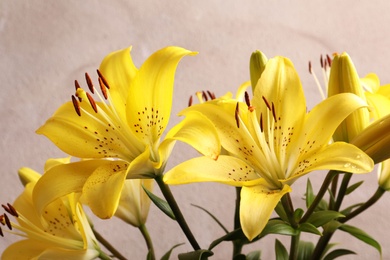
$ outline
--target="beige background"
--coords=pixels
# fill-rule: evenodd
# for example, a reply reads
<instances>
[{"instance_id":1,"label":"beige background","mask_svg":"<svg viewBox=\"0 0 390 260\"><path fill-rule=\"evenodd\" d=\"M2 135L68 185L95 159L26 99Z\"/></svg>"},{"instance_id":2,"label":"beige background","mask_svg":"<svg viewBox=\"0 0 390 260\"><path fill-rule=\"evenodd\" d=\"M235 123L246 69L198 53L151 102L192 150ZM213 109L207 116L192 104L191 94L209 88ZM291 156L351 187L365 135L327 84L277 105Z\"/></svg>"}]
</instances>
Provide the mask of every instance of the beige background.
<instances>
[{"instance_id":1,"label":"beige background","mask_svg":"<svg viewBox=\"0 0 390 260\"><path fill-rule=\"evenodd\" d=\"M320 76L319 55L345 51L351 55L361 76L371 71L376 72L384 83L390 82L390 70L389 1L376 1L374 5L368 1L247 1L183 1L55 1L1 0L0 5L0 112L1 174L0 203L12 202L22 189L16 174L18 167L29 166L40 172L47 158L64 155L53 144L33 132L64 102L68 101L73 91L73 80L83 81L84 72L94 73L104 55L114 50L133 45L133 57L138 66L154 51L167 45L177 45L199 52L198 56L185 58L179 66L175 83L174 114L185 107L189 96L198 90L208 89L220 95L228 91L234 91L239 84L248 79L248 60L252 51L259 48L269 56L283 55L292 59L302 79L310 108L321 98L307 69L308 60L313 60L313 66ZM224 233L206 214L189 204L202 205L214 213L227 226L231 229L235 189L217 184L193 184L172 188L187 219L202 247L206 248L212 241ZM110 221L95 221L96 225L129 259L143 259L145 255L145 245L137 230L116 220ZM176 224L152 207L147 224L150 230L159 258L174 244L186 243L173 252L191 250L189 246ZM384 259L390 259L389 222L389 195L385 194L383 200L351 223L358 223L382 244ZM374 249L349 236L336 236L333 241L345 243L346 247L356 251L360 256L343 259L375 259L380 258ZM357 202L371 195L376 188L376 174L365 175L365 189L351 196L353 201ZM263 259L273 259L274 236L252 246L244 248L246 253L254 249L263 249ZM180 145L175 149L170 166L194 155L185 145ZM224 243L216 249L216 259L230 258L231 253L230 243ZM301 180L293 186L293 198L301 204L305 180ZM14 239L7 233L0 243L0 252ZM324 173L309 175L315 184L321 183ZM172 117L172 123L178 123L177 117ZM355 182L363 177L356 177Z\"/></svg>"}]
</instances>

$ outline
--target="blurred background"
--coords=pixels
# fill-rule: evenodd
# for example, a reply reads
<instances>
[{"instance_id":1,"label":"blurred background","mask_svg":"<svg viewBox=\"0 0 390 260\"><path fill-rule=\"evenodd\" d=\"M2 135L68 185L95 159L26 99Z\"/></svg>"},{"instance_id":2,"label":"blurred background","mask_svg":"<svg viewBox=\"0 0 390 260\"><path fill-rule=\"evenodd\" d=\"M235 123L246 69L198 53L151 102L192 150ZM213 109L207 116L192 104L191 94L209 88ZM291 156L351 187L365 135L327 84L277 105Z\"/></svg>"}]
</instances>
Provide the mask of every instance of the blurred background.
<instances>
[{"instance_id":1,"label":"blurred background","mask_svg":"<svg viewBox=\"0 0 390 260\"><path fill-rule=\"evenodd\" d=\"M390 3L386 1L367 2L350 0L346 1L249 1L149 1L114 0L110 1L54 1L2 0L0 4L0 131L1 155L0 172L2 180L0 190L0 203L12 202L23 189L16 174L19 167L27 166L41 172L47 158L65 156L62 152L42 136L35 135L35 131L63 103L69 100L74 91L74 79L84 82L84 73L94 74L104 56L110 52L133 45L132 56L137 67L153 52L168 45L177 45L200 53L196 57L185 57L179 65L176 75L173 110L174 115L187 106L189 96L200 90L210 90L218 96L230 91L234 93L240 84L249 79L249 57L255 49L261 50L269 57L280 55L289 57L293 62L304 86L308 110L322 99L308 70L308 61L312 62L314 71L321 76L319 55L345 51L350 54L361 77L370 72L378 73L382 84L390 82L390 37L388 28ZM206 213L190 205L201 205L217 216L226 227L232 228L235 194L234 188L218 184L209 183L171 187L189 224L202 247L207 248L210 243L224 233ZM117 219L105 221L95 219L95 226L105 236L129 259L143 259L146 254L146 247L138 230L126 225ZM159 258L175 244L186 243L173 251L173 260L177 253L192 250L176 224L152 205L147 223ZM382 245L384 259L390 259L389 222L390 195L385 194L384 198L371 209L350 222L357 223ZM350 256L342 259L380 259L375 249L348 235L335 235L332 241L356 252L358 256ZM364 192L354 192L347 203L357 202L368 198L376 189L377 178L375 173L353 177L352 183L364 179ZM262 250L262 259L274 259L274 235L245 248L244 252ZM185 145L178 145L174 150L168 168L197 154ZM299 203L295 207L304 205L302 199L305 189L306 177L293 185L292 198ZM232 249L230 243L225 242L215 249L215 259L227 259L231 257ZM317 190L324 177L324 173L313 173L308 176ZM0 244L0 252L16 238L6 233ZM172 115L170 125L178 123L180 119ZM287 247L290 240L282 239ZM318 239L308 235L307 240Z\"/></svg>"}]
</instances>

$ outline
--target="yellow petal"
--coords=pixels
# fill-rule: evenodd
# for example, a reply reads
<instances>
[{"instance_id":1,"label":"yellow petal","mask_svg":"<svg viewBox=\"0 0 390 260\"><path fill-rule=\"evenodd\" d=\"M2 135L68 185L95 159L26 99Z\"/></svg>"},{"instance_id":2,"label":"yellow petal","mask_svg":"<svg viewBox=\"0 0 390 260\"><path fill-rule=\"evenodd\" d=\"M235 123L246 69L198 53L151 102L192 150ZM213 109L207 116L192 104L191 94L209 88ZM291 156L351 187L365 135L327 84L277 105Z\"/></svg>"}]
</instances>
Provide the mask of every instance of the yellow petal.
<instances>
[{"instance_id":1,"label":"yellow petal","mask_svg":"<svg viewBox=\"0 0 390 260\"><path fill-rule=\"evenodd\" d=\"M369 105L370 112L371 116L371 118L376 120L377 119L381 118L389 114L390 112L390 101L389 97L375 93L373 93L365 92L366 98Z\"/></svg>"},{"instance_id":2,"label":"yellow petal","mask_svg":"<svg viewBox=\"0 0 390 260\"><path fill-rule=\"evenodd\" d=\"M136 134L148 144L152 145L155 141L159 139L167 125L170 117L172 102L174 79L176 68L181 58L187 55L193 55L196 53L177 47L166 47L156 52L150 56L140 68L130 87L127 103L127 117L129 122L135 122L131 126Z\"/></svg>"},{"instance_id":3,"label":"yellow petal","mask_svg":"<svg viewBox=\"0 0 390 260\"><path fill-rule=\"evenodd\" d=\"M377 92L380 87L380 82L379 78L376 74L372 73L370 73L365 76L365 77L360 79L362 85L365 90L369 92L373 93Z\"/></svg>"},{"instance_id":4,"label":"yellow petal","mask_svg":"<svg viewBox=\"0 0 390 260\"><path fill-rule=\"evenodd\" d=\"M200 113L194 111L186 114L185 119L171 129L167 134L164 142L171 140L178 140L186 143L190 145L202 154L207 156L213 159L217 159L220 153L221 147L217 131L213 123L206 117ZM164 161L168 160L166 156L163 152L160 152L160 160ZM163 144L159 147L163 148Z\"/></svg>"},{"instance_id":5,"label":"yellow petal","mask_svg":"<svg viewBox=\"0 0 390 260\"><path fill-rule=\"evenodd\" d=\"M361 173L367 173L373 170L374 164L372 159L365 153L361 150L355 146L348 143L340 142L336 142L319 151L321 152L315 153L311 157L306 157L305 159L296 170L293 175L285 180L279 180L291 185L297 178L310 172L316 170L330 169L337 170L342 172Z\"/></svg>"},{"instance_id":6,"label":"yellow petal","mask_svg":"<svg viewBox=\"0 0 390 260\"><path fill-rule=\"evenodd\" d=\"M126 118L125 113L126 103L128 98L129 90L130 85L136 74L138 70L133 63L132 58L130 54L132 48L130 47L128 48L111 53L104 58L100 66L100 70L102 74L108 83L110 88L109 91L111 98L112 103L115 107L116 111L123 117L121 118Z\"/></svg>"},{"instance_id":7,"label":"yellow petal","mask_svg":"<svg viewBox=\"0 0 390 260\"><path fill-rule=\"evenodd\" d=\"M279 202L283 195L291 191L291 189L288 185L284 185L283 190L270 190L267 186L263 185L258 185L250 187L243 187L241 191L240 218L242 229L245 235L250 241L252 240L261 233L268 221L272 213L278 202Z\"/></svg>"},{"instance_id":8,"label":"yellow petal","mask_svg":"<svg viewBox=\"0 0 390 260\"><path fill-rule=\"evenodd\" d=\"M35 186L33 194L33 201L36 206L38 212L41 213L48 204L56 199L73 192L80 193L87 179L96 168L110 163L110 161L104 160L88 160L68 164L60 165L50 168L40 179Z\"/></svg>"},{"instance_id":9,"label":"yellow petal","mask_svg":"<svg viewBox=\"0 0 390 260\"><path fill-rule=\"evenodd\" d=\"M28 240L23 240L16 242L12 244L8 247L6 248L1 257L1 259L5 260L26 259L36 259L35 257L39 256L46 248L48 246L33 240L27 239Z\"/></svg>"},{"instance_id":10,"label":"yellow petal","mask_svg":"<svg viewBox=\"0 0 390 260\"><path fill-rule=\"evenodd\" d=\"M127 134L126 138L122 138L124 134L118 133L118 129L113 129L107 121L102 112L95 113L86 99L80 103L81 107L94 116L92 117L82 112L82 116L78 116L75 111L72 102L68 102L61 106L48 121L35 132L42 134L49 138L56 146L66 153L79 158L95 158L118 157L131 161L143 149L142 145L138 139L131 134Z\"/></svg>"},{"instance_id":11,"label":"yellow petal","mask_svg":"<svg viewBox=\"0 0 390 260\"><path fill-rule=\"evenodd\" d=\"M327 145L335 130L345 118L355 110L366 106L366 103L361 99L355 95L350 93L345 93L341 94L335 95L326 99L314 107L309 113L302 130L306 133L299 135L299 138L294 145L295 150L292 150L290 160L298 163L305 160L305 158L310 156L315 153L324 146ZM295 158L300 155L299 160Z\"/></svg>"},{"instance_id":12,"label":"yellow petal","mask_svg":"<svg viewBox=\"0 0 390 260\"><path fill-rule=\"evenodd\" d=\"M247 186L254 185L260 182L261 178L255 173L251 167L241 160L231 156L221 155L216 161L206 157L199 157L191 159L180 164L165 173L163 179L166 184L185 184L197 182L218 182L234 186Z\"/></svg>"},{"instance_id":13,"label":"yellow petal","mask_svg":"<svg viewBox=\"0 0 390 260\"><path fill-rule=\"evenodd\" d=\"M82 201L90 207L94 214L100 218L105 219L111 218L114 214L117 208L124 183L127 175L128 163L123 161L116 160L97 167L84 183L82 190Z\"/></svg>"},{"instance_id":14,"label":"yellow petal","mask_svg":"<svg viewBox=\"0 0 390 260\"><path fill-rule=\"evenodd\" d=\"M137 179L133 179L131 180L126 180L121 196L117 210L115 213L115 216L132 225L136 227L140 227L141 225L145 224L148 214L151 201L141 186L144 186L147 190L152 191L153 187L154 179L143 179L145 180Z\"/></svg>"},{"instance_id":15,"label":"yellow petal","mask_svg":"<svg viewBox=\"0 0 390 260\"><path fill-rule=\"evenodd\" d=\"M31 169L26 167L23 167L18 170L18 173L20 180L25 187L27 183L33 182L35 183L41 176L41 174Z\"/></svg>"},{"instance_id":16,"label":"yellow petal","mask_svg":"<svg viewBox=\"0 0 390 260\"><path fill-rule=\"evenodd\" d=\"M128 170L127 178L129 179L133 179L142 178L140 179L149 178L154 178L156 174L160 173L159 169L156 169L155 164L155 163L150 160L151 156L150 155L150 149L151 148L147 147L144 152L134 159L130 164Z\"/></svg>"},{"instance_id":17,"label":"yellow petal","mask_svg":"<svg viewBox=\"0 0 390 260\"><path fill-rule=\"evenodd\" d=\"M279 127L279 132L275 132L275 136L286 135L281 138L289 138L288 134L293 130L298 134L301 130L302 125L306 112L306 102L302 86L298 75L292 63L289 59L282 57L276 57L269 60L258 82L254 93L254 97L252 101L257 113L259 119L261 113L263 118L269 120L263 120L265 132L269 130L274 131L275 127ZM275 146L275 154L283 154L284 146L277 144ZM270 107L274 106L274 116L267 106L262 97L266 99ZM276 125L272 127L273 121L277 121ZM283 143L283 140L278 141Z\"/></svg>"}]
</instances>

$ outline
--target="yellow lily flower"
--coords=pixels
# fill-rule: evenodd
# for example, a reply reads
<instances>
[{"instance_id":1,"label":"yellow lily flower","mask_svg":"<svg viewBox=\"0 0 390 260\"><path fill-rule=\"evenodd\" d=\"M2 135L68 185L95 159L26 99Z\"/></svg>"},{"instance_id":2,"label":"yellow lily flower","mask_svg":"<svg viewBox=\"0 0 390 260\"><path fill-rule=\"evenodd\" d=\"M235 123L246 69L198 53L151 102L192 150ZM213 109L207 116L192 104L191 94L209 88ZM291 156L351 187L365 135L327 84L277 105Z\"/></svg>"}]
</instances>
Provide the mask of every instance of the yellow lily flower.
<instances>
[{"instance_id":1,"label":"yellow lily flower","mask_svg":"<svg viewBox=\"0 0 390 260\"><path fill-rule=\"evenodd\" d=\"M192 106L183 111L183 116L192 111L198 111L205 115L215 124L223 147L228 151L230 155L222 155L215 161L205 157L200 157L189 160L173 168L164 175L164 181L168 184L182 184L197 182L213 181L235 186L242 186L241 195L240 218L242 229L247 238L251 240L260 234L271 215L273 210L283 195L291 191L290 185L298 178L314 170L331 169L349 172L362 173L372 171L373 163L370 157L353 145L342 142L329 143L335 130L342 121L355 110L366 106L365 102L355 95L348 93L341 94L330 97L319 104L308 113L306 111L306 102L300 80L291 61L283 57L276 57L268 61L255 89L252 102L247 95L246 103L225 99L215 100Z\"/></svg>"},{"instance_id":2,"label":"yellow lily flower","mask_svg":"<svg viewBox=\"0 0 390 260\"><path fill-rule=\"evenodd\" d=\"M81 205L77 201L75 194L70 194L62 198L57 199L48 205L42 214L38 213L37 209L32 200L32 193L37 180L35 177L40 175L29 168L22 168L19 175L32 177L26 184L24 192L16 199L13 205L2 205L7 212L0 216L0 221L11 229L10 233L16 234L26 238L11 245L3 252L2 259L94 259L98 257L109 258L100 249L96 239L91 229L90 225ZM17 219L17 223L10 220L8 213Z\"/></svg>"},{"instance_id":3,"label":"yellow lily flower","mask_svg":"<svg viewBox=\"0 0 390 260\"><path fill-rule=\"evenodd\" d=\"M116 211L126 178L153 178L163 173L165 166L176 140L189 143L201 153L216 159L219 153L220 145L212 124L209 120L194 113L189 115L180 123L171 129L161 142L161 137L169 121L172 103L174 75L177 66L182 57L196 53L177 47L166 47L152 54L138 70L133 63L130 54L131 48L114 52L105 57L98 72L102 96L94 89L91 78L86 74L87 84L92 94L84 91L76 81L76 93L72 100L59 108L55 113L37 132L46 136L59 148L70 155L88 160L60 166L56 171L48 171L39 182L40 189L33 196L42 209L52 200L70 192L81 192L83 200L99 218L111 218ZM99 97L99 103L92 98L93 93ZM195 129L194 125L201 127Z\"/></svg>"},{"instance_id":4,"label":"yellow lily flower","mask_svg":"<svg viewBox=\"0 0 390 260\"><path fill-rule=\"evenodd\" d=\"M328 87L328 96L332 96L341 93L352 93L365 100L364 89L362 88L362 84L355 67L351 59L348 54L344 52L345 53L334 55L330 70L330 73ZM363 108L355 111L344 120L336 130L333 137L335 141L344 141L349 142L369 124L369 112L367 108Z\"/></svg>"}]
</instances>

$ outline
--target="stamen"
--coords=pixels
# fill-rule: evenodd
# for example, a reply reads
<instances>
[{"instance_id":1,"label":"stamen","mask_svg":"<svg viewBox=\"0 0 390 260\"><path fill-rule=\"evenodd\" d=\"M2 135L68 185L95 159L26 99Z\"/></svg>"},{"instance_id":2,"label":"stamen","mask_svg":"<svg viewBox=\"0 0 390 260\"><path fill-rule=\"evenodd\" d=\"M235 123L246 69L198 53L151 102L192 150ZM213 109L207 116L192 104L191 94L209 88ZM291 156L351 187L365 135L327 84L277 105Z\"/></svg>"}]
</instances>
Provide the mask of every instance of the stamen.
<instances>
[{"instance_id":1,"label":"stamen","mask_svg":"<svg viewBox=\"0 0 390 260\"><path fill-rule=\"evenodd\" d=\"M262 96L262 98L266 105L269 110L271 111L271 107L268 102L264 96Z\"/></svg>"},{"instance_id":2,"label":"stamen","mask_svg":"<svg viewBox=\"0 0 390 260\"><path fill-rule=\"evenodd\" d=\"M260 115L260 127L262 133L263 131L263 123L262 112Z\"/></svg>"},{"instance_id":3,"label":"stamen","mask_svg":"<svg viewBox=\"0 0 390 260\"><path fill-rule=\"evenodd\" d=\"M202 96L206 102L207 100L208 102L208 98L205 92L203 90L202 92Z\"/></svg>"},{"instance_id":4,"label":"stamen","mask_svg":"<svg viewBox=\"0 0 390 260\"><path fill-rule=\"evenodd\" d=\"M0 236L4 237L3 231L2 230L0 226Z\"/></svg>"},{"instance_id":5,"label":"stamen","mask_svg":"<svg viewBox=\"0 0 390 260\"><path fill-rule=\"evenodd\" d=\"M312 74L312 68L311 61L309 61L309 73Z\"/></svg>"},{"instance_id":6,"label":"stamen","mask_svg":"<svg viewBox=\"0 0 390 260\"><path fill-rule=\"evenodd\" d=\"M324 68L324 62L322 54L320 56L320 60L321 68Z\"/></svg>"},{"instance_id":7,"label":"stamen","mask_svg":"<svg viewBox=\"0 0 390 260\"><path fill-rule=\"evenodd\" d=\"M275 124L277 121L276 114L274 104L272 101L272 113L274 118Z\"/></svg>"},{"instance_id":8,"label":"stamen","mask_svg":"<svg viewBox=\"0 0 390 260\"><path fill-rule=\"evenodd\" d=\"M92 94L94 94L94 87L91 79L89 75L87 74L89 73L85 73L85 77L88 87Z\"/></svg>"},{"instance_id":9,"label":"stamen","mask_svg":"<svg viewBox=\"0 0 390 260\"><path fill-rule=\"evenodd\" d=\"M96 103L95 102L91 95L87 92L86 93L86 94L90 103L92 107L96 114L98 112L97 109Z\"/></svg>"},{"instance_id":10,"label":"stamen","mask_svg":"<svg viewBox=\"0 0 390 260\"><path fill-rule=\"evenodd\" d=\"M329 55L326 55L326 57L329 67L331 66L332 62L332 60Z\"/></svg>"},{"instance_id":11,"label":"stamen","mask_svg":"<svg viewBox=\"0 0 390 260\"><path fill-rule=\"evenodd\" d=\"M110 90L109 83L108 85L107 81L100 71L100 70L97 69L97 73L100 79L101 77L102 81L108 90L109 88Z\"/></svg>"},{"instance_id":12,"label":"stamen","mask_svg":"<svg viewBox=\"0 0 390 260\"><path fill-rule=\"evenodd\" d=\"M12 226L10 221L7 215L7 214L4 213L3 215L4 217L5 223L9 229L10 230L12 230Z\"/></svg>"},{"instance_id":13,"label":"stamen","mask_svg":"<svg viewBox=\"0 0 390 260\"><path fill-rule=\"evenodd\" d=\"M193 96L191 95L188 102L188 106L189 108L192 104L193 100Z\"/></svg>"},{"instance_id":14,"label":"stamen","mask_svg":"<svg viewBox=\"0 0 390 260\"><path fill-rule=\"evenodd\" d=\"M75 110L79 117L80 115L81 117L81 113L80 106L74 95L72 95L71 98L72 98L72 102L74 106Z\"/></svg>"},{"instance_id":15,"label":"stamen","mask_svg":"<svg viewBox=\"0 0 390 260\"><path fill-rule=\"evenodd\" d=\"M105 99L107 100L108 98L106 87L103 82L102 78L99 77L98 80L100 87L102 93Z\"/></svg>"},{"instance_id":16,"label":"stamen","mask_svg":"<svg viewBox=\"0 0 390 260\"><path fill-rule=\"evenodd\" d=\"M11 204L7 203L8 209L9 209L11 213L9 213L15 217L19 217L19 216L16 210Z\"/></svg>"},{"instance_id":17,"label":"stamen","mask_svg":"<svg viewBox=\"0 0 390 260\"><path fill-rule=\"evenodd\" d=\"M10 214L12 214L8 207L6 205L2 204L1 206L2 206L4 210Z\"/></svg>"},{"instance_id":18,"label":"stamen","mask_svg":"<svg viewBox=\"0 0 390 260\"><path fill-rule=\"evenodd\" d=\"M213 93L209 91L207 91L208 94L211 100L214 100L216 98L214 93Z\"/></svg>"},{"instance_id":19,"label":"stamen","mask_svg":"<svg viewBox=\"0 0 390 260\"><path fill-rule=\"evenodd\" d=\"M239 119L239 104L238 101L236 106L235 113L235 117L237 128L241 127L240 126Z\"/></svg>"},{"instance_id":20,"label":"stamen","mask_svg":"<svg viewBox=\"0 0 390 260\"><path fill-rule=\"evenodd\" d=\"M245 97L245 101L248 107L248 108L252 106L251 105L248 92L246 90L244 95Z\"/></svg>"}]
</instances>

